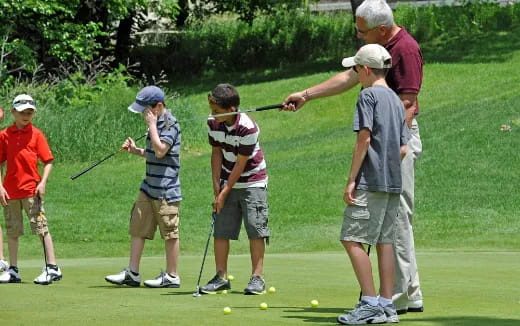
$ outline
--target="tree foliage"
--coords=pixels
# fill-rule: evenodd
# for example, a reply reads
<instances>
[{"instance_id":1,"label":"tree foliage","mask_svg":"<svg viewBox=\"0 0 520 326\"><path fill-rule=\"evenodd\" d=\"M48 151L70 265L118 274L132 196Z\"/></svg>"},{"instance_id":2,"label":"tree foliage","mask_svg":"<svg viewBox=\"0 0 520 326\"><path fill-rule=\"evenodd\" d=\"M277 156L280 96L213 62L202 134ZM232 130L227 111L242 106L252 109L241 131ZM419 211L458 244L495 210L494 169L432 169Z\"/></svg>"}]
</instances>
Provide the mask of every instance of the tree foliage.
<instances>
[{"instance_id":1,"label":"tree foliage","mask_svg":"<svg viewBox=\"0 0 520 326\"><path fill-rule=\"evenodd\" d=\"M238 15L239 20L243 21L251 25L255 17L262 14L272 14L275 10L280 9L290 10L304 6L309 1L303 0L288 0L284 1L274 0L223 0L219 1L207 0L200 0L194 11L200 16L205 16L213 14L233 13Z\"/></svg>"},{"instance_id":2,"label":"tree foliage","mask_svg":"<svg viewBox=\"0 0 520 326\"><path fill-rule=\"evenodd\" d=\"M0 81L4 81L9 73L16 72L33 72L40 64L47 68L78 59L89 61L95 60L99 56L117 55L116 48L119 52L118 59L123 60L130 46L130 34L133 28L145 28L162 17L175 18L178 9L177 0L0 0L0 11L2 15L3 21L0 25ZM154 20L147 17L159 17Z\"/></svg>"}]
</instances>

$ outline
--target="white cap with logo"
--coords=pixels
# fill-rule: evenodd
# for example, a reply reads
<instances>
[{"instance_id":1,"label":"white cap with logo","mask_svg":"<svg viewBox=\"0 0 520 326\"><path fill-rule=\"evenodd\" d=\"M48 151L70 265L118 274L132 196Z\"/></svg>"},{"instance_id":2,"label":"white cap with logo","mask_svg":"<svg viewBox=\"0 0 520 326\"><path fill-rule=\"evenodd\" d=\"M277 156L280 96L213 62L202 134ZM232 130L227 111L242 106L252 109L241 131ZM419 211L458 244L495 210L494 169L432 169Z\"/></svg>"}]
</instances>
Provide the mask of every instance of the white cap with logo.
<instances>
[{"instance_id":1,"label":"white cap with logo","mask_svg":"<svg viewBox=\"0 0 520 326\"><path fill-rule=\"evenodd\" d=\"M26 94L23 94L16 96L12 104L13 108L20 112L21 112L27 109L31 109L36 110L36 103L32 97Z\"/></svg>"},{"instance_id":2,"label":"white cap with logo","mask_svg":"<svg viewBox=\"0 0 520 326\"><path fill-rule=\"evenodd\" d=\"M352 57L344 58L342 61L342 65L348 68L357 65L361 65L376 69L391 68L392 64L392 60L390 55L385 48L378 44L367 44L360 48L356 55Z\"/></svg>"}]
</instances>

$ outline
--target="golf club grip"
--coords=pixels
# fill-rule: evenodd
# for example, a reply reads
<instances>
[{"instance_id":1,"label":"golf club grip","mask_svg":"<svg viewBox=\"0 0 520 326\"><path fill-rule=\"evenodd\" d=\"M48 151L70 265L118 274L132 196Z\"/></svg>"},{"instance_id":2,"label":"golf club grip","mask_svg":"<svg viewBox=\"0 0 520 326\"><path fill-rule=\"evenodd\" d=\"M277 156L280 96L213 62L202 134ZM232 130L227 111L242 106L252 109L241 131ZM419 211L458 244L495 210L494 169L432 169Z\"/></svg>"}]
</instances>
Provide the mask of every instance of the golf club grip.
<instances>
[{"instance_id":1,"label":"golf club grip","mask_svg":"<svg viewBox=\"0 0 520 326\"><path fill-rule=\"evenodd\" d=\"M272 105L261 107L254 109L254 111L261 111L273 109L278 108L278 109L283 107L283 104L274 104L276 105Z\"/></svg>"}]
</instances>

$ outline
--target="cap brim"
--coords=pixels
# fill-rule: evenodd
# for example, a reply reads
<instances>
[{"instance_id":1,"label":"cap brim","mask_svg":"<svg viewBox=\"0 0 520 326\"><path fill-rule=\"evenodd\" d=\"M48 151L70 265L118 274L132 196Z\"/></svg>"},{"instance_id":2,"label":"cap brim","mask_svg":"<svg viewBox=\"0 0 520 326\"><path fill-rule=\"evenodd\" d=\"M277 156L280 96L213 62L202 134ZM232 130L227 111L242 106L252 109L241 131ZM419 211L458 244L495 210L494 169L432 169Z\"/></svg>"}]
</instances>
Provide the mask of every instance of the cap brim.
<instances>
[{"instance_id":1,"label":"cap brim","mask_svg":"<svg viewBox=\"0 0 520 326\"><path fill-rule=\"evenodd\" d=\"M357 64L354 61L354 57L347 57L349 58L344 58L342 61L342 66L348 68L355 66Z\"/></svg>"},{"instance_id":2,"label":"cap brim","mask_svg":"<svg viewBox=\"0 0 520 326\"><path fill-rule=\"evenodd\" d=\"M135 113L142 113L146 108L147 107L138 104L134 102L128 108L129 111Z\"/></svg>"},{"instance_id":3,"label":"cap brim","mask_svg":"<svg viewBox=\"0 0 520 326\"><path fill-rule=\"evenodd\" d=\"M36 107L32 105L27 103L28 104L22 104L18 106L14 107L15 110L19 112L21 112L25 110L30 109L36 110Z\"/></svg>"}]
</instances>

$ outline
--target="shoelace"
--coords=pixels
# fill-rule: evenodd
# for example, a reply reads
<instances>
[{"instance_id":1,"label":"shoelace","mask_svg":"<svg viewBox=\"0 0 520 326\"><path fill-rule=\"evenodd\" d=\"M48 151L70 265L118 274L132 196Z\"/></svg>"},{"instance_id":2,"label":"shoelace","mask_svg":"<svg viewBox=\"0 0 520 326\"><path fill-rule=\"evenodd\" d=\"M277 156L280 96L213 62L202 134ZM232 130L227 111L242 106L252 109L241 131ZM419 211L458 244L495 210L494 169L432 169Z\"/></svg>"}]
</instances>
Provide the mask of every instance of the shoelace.
<instances>
[{"instance_id":1,"label":"shoelace","mask_svg":"<svg viewBox=\"0 0 520 326\"><path fill-rule=\"evenodd\" d=\"M256 277L251 277L250 282L248 282L252 285L262 285L262 283L263 283L261 279Z\"/></svg>"}]
</instances>

